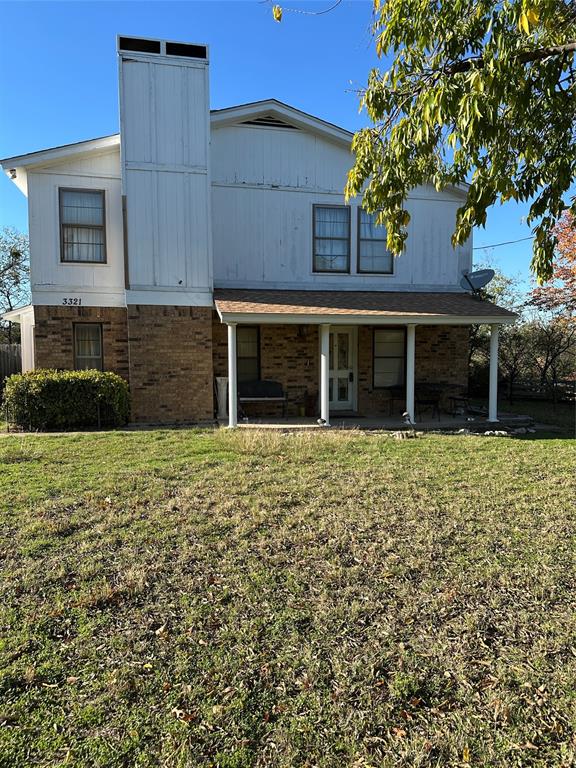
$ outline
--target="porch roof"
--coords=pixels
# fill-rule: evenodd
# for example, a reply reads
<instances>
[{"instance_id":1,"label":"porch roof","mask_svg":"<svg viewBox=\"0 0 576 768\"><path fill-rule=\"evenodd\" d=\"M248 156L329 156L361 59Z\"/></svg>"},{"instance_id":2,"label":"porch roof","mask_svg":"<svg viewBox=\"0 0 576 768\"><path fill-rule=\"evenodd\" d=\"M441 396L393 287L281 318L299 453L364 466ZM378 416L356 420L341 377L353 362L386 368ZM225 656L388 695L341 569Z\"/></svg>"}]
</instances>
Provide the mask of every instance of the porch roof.
<instances>
[{"instance_id":1,"label":"porch roof","mask_svg":"<svg viewBox=\"0 0 576 768\"><path fill-rule=\"evenodd\" d=\"M216 308L222 321L228 323L234 322L275 324L320 324L325 323L346 325L361 324L383 325L390 324L448 324L452 325L512 323L517 317L515 313L463 292L336 291L216 289L213 294Z\"/></svg>"}]
</instances>

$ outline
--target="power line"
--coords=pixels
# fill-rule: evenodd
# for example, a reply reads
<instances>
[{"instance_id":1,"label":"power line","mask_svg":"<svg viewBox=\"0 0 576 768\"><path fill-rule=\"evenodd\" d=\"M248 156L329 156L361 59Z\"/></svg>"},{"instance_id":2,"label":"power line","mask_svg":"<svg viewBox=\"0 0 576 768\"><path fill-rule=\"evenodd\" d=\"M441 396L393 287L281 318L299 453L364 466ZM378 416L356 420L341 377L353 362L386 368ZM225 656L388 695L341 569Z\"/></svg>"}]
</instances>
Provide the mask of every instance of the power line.
<instances>
[{"instance_id":1,"label":"power line","mask_svg":"<svg viewBox=\"0 0 576 768\"><path fill-rule=\"evenodd\" d=\"M534 239L530 236L528 237L522 238L515 240L497 243L495 244L479 246L474 247L473 250L482 250L490 248L500 247L501 246L513 244Z\"/></svg>"}]
</instances>

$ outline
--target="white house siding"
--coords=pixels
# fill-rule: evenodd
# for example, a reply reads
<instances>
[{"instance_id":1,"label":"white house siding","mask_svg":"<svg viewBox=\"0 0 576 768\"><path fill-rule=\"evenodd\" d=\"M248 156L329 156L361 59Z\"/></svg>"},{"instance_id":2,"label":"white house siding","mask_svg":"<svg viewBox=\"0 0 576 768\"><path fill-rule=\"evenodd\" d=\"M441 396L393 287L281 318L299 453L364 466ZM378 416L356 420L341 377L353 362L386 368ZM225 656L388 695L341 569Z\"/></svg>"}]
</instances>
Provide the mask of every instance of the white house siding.
<instances>
[{"instance_id":1,"label":"white house siding","mask_svg":"<svg viewBox=\"0 0 576 768\"><path fill-rule=\"evenodd\" d=\"M39 168L28 172L29 230L31 253L31 277L32 303L40 305L62 305L65 299L76 298L87 306L121 306L125 303L122 210L119 165L119 150L115 149L96 156L70 159ZM62 263L60 257L59 191L61 187L96 189L105 190L107 264L84 264Z\"/></svg>"},{"instance_id":2,"label":"white house siding","mask_svg":"<svg viewBox=\"0 0 576 768\"><path fill-rule=\"evenodd\" d=\"M31 307L23 312L20 319L21 344L22 358L22 372L33 370L35 366L34 355L34 342L33 338L34 330L34 309Z\"/></svg>"},{"instance_id":3,"label":"white house siding","mask_svg":"<svg viewBox=\"0 0 576 768\"><path fill-rule=\"evenodd\" d=\"M344 204L343 189L353 157L344 146L303 130L234 126L216 128L212 134L212 192L214 283L216 287L316 288L362 290L458 290L462 269L471 268L471 242L453 250L450 240L461 199L457 192L438 193L431 186L416 189L406 205L412 217L405 253L395 261L394 275L347 275L313 274L312 269L312 204ZM353 200L351 215L351 271L356 272L357 244L357 200Z\"/></svg>"},{"instance_id":4,"label":"white house siding","mask_svg":"<svg viewBox=\"0 0 576 768\"><path fill-rule=\"evenodd\" d=\"M209 168L208 62L133 53L120 54L120 113L123 186L127 201L128 277L127 302L139 304L211 304L212 274Z\"/></svg>"}]
</instances>

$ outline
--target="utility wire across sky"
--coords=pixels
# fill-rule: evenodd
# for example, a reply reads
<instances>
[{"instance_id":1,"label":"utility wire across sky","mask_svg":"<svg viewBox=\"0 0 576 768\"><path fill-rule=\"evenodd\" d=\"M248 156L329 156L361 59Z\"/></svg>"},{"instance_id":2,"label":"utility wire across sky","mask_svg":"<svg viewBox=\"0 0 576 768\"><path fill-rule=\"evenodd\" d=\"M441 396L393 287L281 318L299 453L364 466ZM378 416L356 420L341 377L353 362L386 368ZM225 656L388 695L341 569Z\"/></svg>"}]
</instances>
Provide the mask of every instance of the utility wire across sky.
<instances>
[{"instance_id":1,"label":"utility wire across sky","mask_svg":"<svg viewBox=\"0 0 576 768\"><path fill-rule=\"evenodd\" d=\"M530 236L515 240L502 242L494 244L489 245L475 246L472 250L481 250L498 247L517 243L534 239Z\"/></svg>"}]
</instances>

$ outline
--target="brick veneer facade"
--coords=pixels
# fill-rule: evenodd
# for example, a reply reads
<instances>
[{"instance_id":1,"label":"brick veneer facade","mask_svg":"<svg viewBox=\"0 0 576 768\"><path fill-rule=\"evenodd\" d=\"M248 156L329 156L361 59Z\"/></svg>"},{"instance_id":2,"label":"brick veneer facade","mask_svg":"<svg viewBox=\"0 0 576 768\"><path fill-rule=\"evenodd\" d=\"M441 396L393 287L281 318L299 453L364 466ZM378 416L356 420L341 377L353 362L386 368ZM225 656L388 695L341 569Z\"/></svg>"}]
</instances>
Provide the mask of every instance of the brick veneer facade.
<instances>
[{"instance_id":1,"label":"brick veneer facade","mask_svg":"<svg viewBox=\"0 0 576 768\"><path fill-rule=\"evenodd\" d=\"M420 384L439 385L442 389L441 407L448 408L450 395L462 393L468 387L468 366L469 328L465 326L432 326L422 325L415 328L415 375L416 387ZM389 401L389 391L382 389L374 389L373 384L373 328L364 326L359 328L358 369L358 409L365 416L388 415L392 406L392 416L396 416L404 409L401 401Z\"/></svg>"},{"instance_id":2,"label":"brick veneer facade","mask_svg":"<svg viewBox=\"0 0 576 768\"><path fill-rule=\"evenodd\" d=\"M305 405L305 394L311 395L317 401L319 386L319 337L318 326L308 325L260 325L260 354L261 378L279 381L283 384L288 399L286 411L288 415L298 415L300 407ZM467 389L469 329L465 326L416 326L416 383L441 385L443 392L442 406L446 407L449 396ZM373 326L360 326L358 330L358 413L363 416L388 416L390 411L389 391L373 388ZM215 315L213 329L214 375L227 376L227 329ZM251 404L245 408L249 416L278 415L277 405ZM394 401L392 414L396 415L404 409L402 403Z\"/></svg>"},{"instance_id":3,"label":"brick veneer facade","mask_svg":"<svg viewBox=\"0 0 576 768\"><path fill-rule=\"evenodd\" d=\"M262 379L274 380L282 383L287 396L286 415L298 415L300 408L306 407L306 394L316 396L318 391L319 363L319 339L317 326L309 325L261 325L260 330L260 375ZM214 312L213 342L214 376L227 376L227 327L223 325ZM281 407L276 404L255 403L246 406L246 412L252 415L280 415Z\"/></svg>"},{"instance_id":4,"label":"brick veneer facade","mask_svg":"<svg viewBox=\"0 0 576 768\"><path fill-rule=\"evenodd\" d=\"M73 328L76 323L98 323L102 325L103 354L104 369L122 375L130 383L132 408L132 421L143 423L168 423L209 421L213 419L212 314L211 308L200 307L144 306L137 305L126 308L110 308L34 306L35 324L34 335L36 368L74 369L74 351Z\"/></svg>"},{"instance_id":5,"label":"brick veneer facade","mask_svg":"<svg viewBox=\"0 0 576 768\"><path fill-rule=\"evenodd\" d=\"M114 372L129 380L127 321L127 308L50 306L35 305L34 310L34 334L35 368L74 369L74 353L73 326L77 323L98 323L102 325L103 359L105 370Z\"/></svg>"},{"instance_id":6,"label":"brick veneer facade","mask_svg":"<svg viewBox=\"0 0 576 768\"><path fill-rule=\"evenodd\" d=\"M104 369L118 373L130 382L132 400L132 420L141 423L181 423L213 420L214 413L213 376L227 376L227 328L211 308L135 305L125 308L103 308L35 306L35 363L38 368L74 368L73 325L84 322L102 324ZM260 378L281 381L287 395L286 415L299 415L302 409L316 408L319 388L319 332L317 325L260 325ZM416 382L442 385L445 406L448 396L467 387L469 330L467 326L416 326ZM387 416L390 411L389 392L373 388L373 328L369 325L358 327L358 413L364 416ZM253 416L280 415L279 406L270 404L251 404L245 410ZM395 416L402 409L402 403L393 403Z\"/></svg>"},{"instance_id":7,"label":"brick veneer facade","mask_svg":"<svg viewBox=\"0 0 576 768\"><path fill-rule=\"evenodd\" d=\"M209 421L214 417L213 392L212 328L212 309L207 307L190 307L134 305L128 307L128 334L130 354L130 370L129 374L132 397L132 419L137 422L166 423Z\"/></svg>"}]
</instances>

